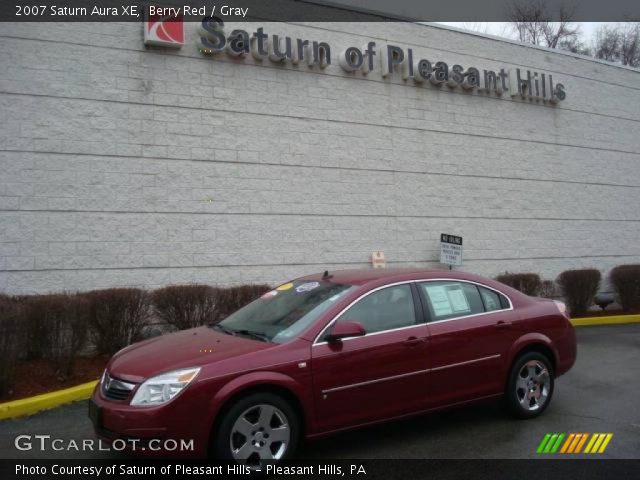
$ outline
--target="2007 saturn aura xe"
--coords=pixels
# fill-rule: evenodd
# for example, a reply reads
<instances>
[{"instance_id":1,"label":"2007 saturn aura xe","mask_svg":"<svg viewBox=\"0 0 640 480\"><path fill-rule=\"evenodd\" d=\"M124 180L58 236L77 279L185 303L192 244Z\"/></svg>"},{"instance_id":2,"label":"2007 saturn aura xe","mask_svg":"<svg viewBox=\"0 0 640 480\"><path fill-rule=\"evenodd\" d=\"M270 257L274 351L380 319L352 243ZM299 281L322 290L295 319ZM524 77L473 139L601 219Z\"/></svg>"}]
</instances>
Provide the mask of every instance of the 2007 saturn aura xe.
<instances>
[{"instance_id":1,"label":"2007 saturn aura xe","mask_svg":"<svg viewBox=\"0 0 640 480\"><path fill-rule=\"evenodd\" d=\"M551 402L555 379L569 370L576 359L576 338L565 307L561 302L529 297L498 282L467 273L418 269L375 269L328 272L308 276L280 285L219 323L152 338L123 349L113 356L91 398L89 412L98 435L104 439L151 438L193 439L195 448L187 454L206 455L251 464L290 457L302 438L313 438L363 425L501 396L515 417L530 418L541 414Z\"/></svg>"}]
</instances>

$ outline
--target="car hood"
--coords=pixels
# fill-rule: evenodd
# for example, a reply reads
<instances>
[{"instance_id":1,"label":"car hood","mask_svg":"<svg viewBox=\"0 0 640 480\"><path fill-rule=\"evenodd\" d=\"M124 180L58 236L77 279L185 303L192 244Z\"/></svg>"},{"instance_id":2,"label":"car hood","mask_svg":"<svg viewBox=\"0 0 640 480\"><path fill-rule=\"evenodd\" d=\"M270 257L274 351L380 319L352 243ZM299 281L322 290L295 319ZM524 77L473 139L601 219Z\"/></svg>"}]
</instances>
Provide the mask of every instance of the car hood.
<instances>
[{"instance_id":1,"label":"car hood","mask_svg":"<svg viewBox=\"0 0 640 480\"><path fill-rule=\"evenodd\" d=\"M258 341L244 337L228 335L214 330L208 327L201 327L159 336L127 347L114 355L107 366L110 375L124 380L138 383L148 378L161 373L181 368L206 365L223 360L272 347L274 344Z\"/></svg>"}]
</instances>

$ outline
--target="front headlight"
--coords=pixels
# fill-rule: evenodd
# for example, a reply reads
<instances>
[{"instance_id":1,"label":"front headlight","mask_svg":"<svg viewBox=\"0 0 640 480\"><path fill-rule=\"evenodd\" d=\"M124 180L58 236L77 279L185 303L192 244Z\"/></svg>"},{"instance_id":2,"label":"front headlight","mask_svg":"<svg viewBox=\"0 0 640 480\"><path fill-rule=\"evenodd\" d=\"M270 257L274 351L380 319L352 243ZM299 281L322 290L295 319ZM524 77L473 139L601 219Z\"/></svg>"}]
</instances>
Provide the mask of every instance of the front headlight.
<instances>
[{"instance_id":1,"label":"front headlight","mask_svg":"<svg viewBox=\"0 0 640 480\"><path fill-rule=\"evenodd\" d=\"M191 368L182 369L162 374L151 378L142 383L136 392L131 402L131 405L141 406L154 405L159 405L168 402L185 388L196 377L200 370L200 366Z\"/></svg>"}]
</instances>

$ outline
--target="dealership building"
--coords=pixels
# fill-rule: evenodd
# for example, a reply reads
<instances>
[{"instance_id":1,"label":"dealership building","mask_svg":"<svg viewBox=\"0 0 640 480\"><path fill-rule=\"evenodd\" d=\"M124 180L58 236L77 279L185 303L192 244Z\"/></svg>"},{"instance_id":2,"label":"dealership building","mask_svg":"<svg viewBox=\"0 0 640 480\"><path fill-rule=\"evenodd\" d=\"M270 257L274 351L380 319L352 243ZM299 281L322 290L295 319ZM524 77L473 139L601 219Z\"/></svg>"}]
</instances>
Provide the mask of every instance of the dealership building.
<instances>
[{"instance_id":1,"label":"dealership building","mask_svg":"<svg viewBox=\"0 0 640 480\"><path fill-rule=\"evenodd\" d=\"M463 264L454 268L493 277L502 272L535 272L550 280L569 268L596 267L606 275L614 265L640 262L640 71L583 57L430 24L394 23L221 23L207 20L170 25L131 23L1 23L0 32L0 292L27 293L125 286L152 287L183 283L234 284L261 282L272 284L315 271L371 267L373 252L382 252L386 266L440 267L441 233L463 237Z\"/></svg>"}]
</instances>

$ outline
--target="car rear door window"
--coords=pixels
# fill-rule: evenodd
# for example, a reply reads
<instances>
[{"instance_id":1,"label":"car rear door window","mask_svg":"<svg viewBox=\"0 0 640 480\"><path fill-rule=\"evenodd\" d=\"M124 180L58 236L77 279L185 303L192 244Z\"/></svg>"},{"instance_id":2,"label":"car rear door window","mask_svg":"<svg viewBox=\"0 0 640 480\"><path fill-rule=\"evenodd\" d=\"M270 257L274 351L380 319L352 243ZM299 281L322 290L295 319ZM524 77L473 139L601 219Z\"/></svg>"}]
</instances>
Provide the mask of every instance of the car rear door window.
<instances>
[{"instance_id":1,"label":"car rear door window","mask_svg":"<svg viewBox=\"0 0 640 480\"><path fill-rule=\"evenodd\" d=\"M458 317L484 313L484 306L477 287L473 284L464 282L448 281L421 282L420 287L427 300L430 312L430 318L435 321Z\"/></svg>"},{"instance_id":2,"label":"car rear door window","mask_svg":"<svg viewBox=\"0 0 640 480\"><path fill-rule=\"evenodd\" d=\"M410 284L404 284L385 288L370 294L360 300L343 313L337 321L344 320L359 322L364 328L367 333L372 333L415 325L417 322Z\"/></svg>"},{"instance_id":3,"label":"car rear door window","mask_svg":"<svg viewBox=\"0 0 640 480\"><path fill-rule=\"evenodd\" d=\"M502 295L497 292L484 287L478 286L485 310L488 312L500 310L508 308L509 303L507 299Z\"/></svg>"}]
</instances>

